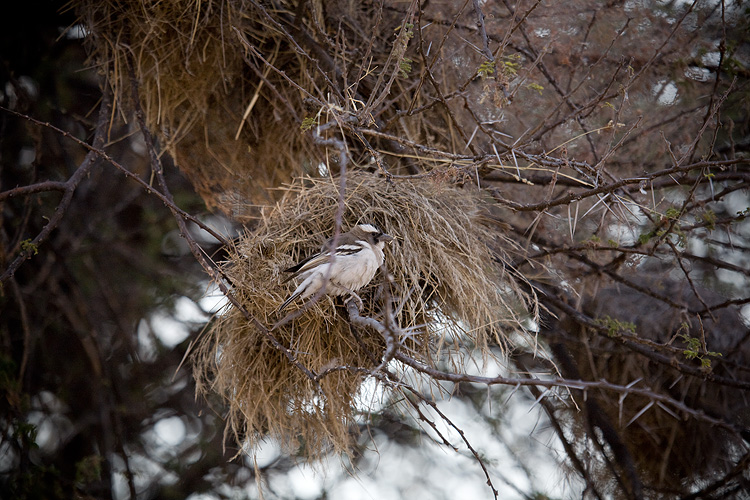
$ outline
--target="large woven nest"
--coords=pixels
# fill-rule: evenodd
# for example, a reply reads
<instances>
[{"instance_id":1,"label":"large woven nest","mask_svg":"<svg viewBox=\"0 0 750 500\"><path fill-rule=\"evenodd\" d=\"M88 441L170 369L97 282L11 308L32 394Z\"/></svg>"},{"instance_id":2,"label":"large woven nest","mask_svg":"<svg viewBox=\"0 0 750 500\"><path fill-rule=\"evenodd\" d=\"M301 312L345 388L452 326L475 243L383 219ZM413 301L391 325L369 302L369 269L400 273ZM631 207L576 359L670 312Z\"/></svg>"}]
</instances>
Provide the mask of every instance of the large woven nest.
<instances>
[{"instance_id":1,"label":"large woven nest","mask_svg":"<svg viewBox=\"0 0 750 500\"><path fill-rule=\"evenodd\" d=\"M115 93L116 109L127 121L133 112L132 83L136 82L138 95L147 126L155 133L161 146L189 178L211 210L218 209L237 219L255 216L254 205L274 203L274 189L298 176L314 173L314 165L325 159L325 150L300 129L303 121L326 113L327 105L350 114L359 106L353 97L329 100L332 80L337 89L349 88L353 75L341 75L341 71L360 64L349 47L368 46L368 62L374 67L384 68L393 46L394 29L402 24L404 15L373 2L325 1L302 2L283 0L269 4L247 0L211 2L189 2L166 0L151 4L138 0L75 0L71 3L77 10L90 33L86 39L93 61ZM431 136L446 136L444 119L433 117L428 122ZM288 32L296 22L303 23L306 35ZM402 109L410 105L413 96L411 92L400 97ZM298 37L315 58L304 52L290 37ZM376 79L364 69L360 71L362 82ZM421 136L417 125L409 137ZM388 112L398 107L389 104Z\"/></svg>"},{"instance_id":2,"label":"large woven nest","mask_svg":"<svg viewBox=\"0 0 750 500\"><path fill-rule=\"evenodd\" d=\"M132 82L137 82L139 99L147 125L158 136L161 145L187 175L209 206L230 213L240 200L252 199L257 203L271 203L266 188L291 180L292 175L301 173L303 161L314 153L298 129L305 112L299 93L280 87L271 92L268 86L281 81L249 47L266 54L270 62L284 67L291 76L301 80L300 60L281 41L283 37L250 1L223 2L184 2L169 0L148 4L138 0L110 1L74 0L74 4L91 34L87 39L90 51L115 94L117 109L127 120L132 110ZM266 169L264 165L273 157L278 168ZM294 13L294 3L286 7L282 1L279 16L287 8Z\"/></svg>"},{"instance_id":3,"label":"large woven nest","mask_svg":"<svg viewBox=\"0 0 750 500\"><path fill-rule=\"evenodd\" d=\"M376 119L378 129L443 151L463 152L465 141L477 145L487 140L483 133L457 139L456 119L465 131L474 128L476 117L461 105L463 99L448 100L443 106L434 106L432 93L417 92L423 72L409 69L418 58L417 45L440 45L446 56L431 71L447 87L461 88L460 94L469 100L491 99L506 82L501 70L493 79L470 85L485 59L463 36L445 37L440 30L424 30L422 43L403 34L414 23L414 3L331 0L257 2L250 0L204 2L121 0L72 0L90 35L85 38L93 61L114 93L117 112L129 121L134 108L132 83L136 82L137 94L147 126L212 210L219 210L239 221L256 216L255 206L276 202L276 188L300 176L313 174L329 152L308 129L311 125L357 118L364 102L377 101L367 120ZM431 170L445 164L386 138L368 137L368 145L346 133L348 152L354 163L367 163L374 150L386 155L392 174ZM429 7L435 26L455 24L456 7L438 3ZM500 107L488 105L481 111L481 120L506 122ZM469 4L457 7L465 24L476 22ZM400 115L409 108L420 112ZM399 76L386 86L393 73Z\"/></svg>"},{"instance_id":4,"label":"large woven nest","mask_svg":"<svg viewBox=\"0 0 750 500\"><path fill-rule=\"evenodd\" d=\"M359 293L365 306L362 315L382 320L386 302L390 300L402 337L400 351L428 365L447 360L450 352L466 346L484 350L505 343L507 333L519 327L519 315L527 309L526 297L503 263L511 243L498 235L501 225L480 211L480 193L425 179L391 183L375 175L359 173L347 176L342 230L363 222L374 223L397 239L386 248L385 264L370 285ZM194 361L200 391L218 391L229 404L228 427L239 441L253 443L263 436L272 436L291 449L304 444L303 452L313 457L332 447L338 451L347 450L358 411L354 401L363 382L382 359L386 344L381 333L353 325L340 299L324 297L295 319L267 333L252 323L241 309L231 306L219 315L199 346ZM281 285L283 270L299 259L314 252L333 234L339 196L338 180L318 178L298 182L288 188L281 202L261 219L256 229L242 235L223 267L238 302L253 317L270 329L279 319L275 311L293 289L293 283ZM318 383L270 342L269 334L288 350L299 364L314 375L325 374ZM396 377L400 365L389 364L388 369Z\"/></svg>"}]
</instances>

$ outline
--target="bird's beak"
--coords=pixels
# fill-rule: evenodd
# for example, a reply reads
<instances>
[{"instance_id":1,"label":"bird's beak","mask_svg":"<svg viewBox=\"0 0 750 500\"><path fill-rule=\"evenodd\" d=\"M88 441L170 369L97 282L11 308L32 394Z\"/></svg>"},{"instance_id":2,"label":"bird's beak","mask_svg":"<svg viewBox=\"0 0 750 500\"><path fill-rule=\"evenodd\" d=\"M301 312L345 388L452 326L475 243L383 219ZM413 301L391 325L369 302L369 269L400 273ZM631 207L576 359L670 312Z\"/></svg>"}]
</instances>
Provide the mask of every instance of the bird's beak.
<instances>
[{"instance_id":1,"label":"bird's beak","mask_svg":"<svg viewBox=\"0 0 750 500\"><path fill-rule=\"evenodd\" d=\"M378 239L381 241L386 242L390 242L394 240L394 237L384 233L385 234L381 234Z\"/></svg>"}]
</instances>

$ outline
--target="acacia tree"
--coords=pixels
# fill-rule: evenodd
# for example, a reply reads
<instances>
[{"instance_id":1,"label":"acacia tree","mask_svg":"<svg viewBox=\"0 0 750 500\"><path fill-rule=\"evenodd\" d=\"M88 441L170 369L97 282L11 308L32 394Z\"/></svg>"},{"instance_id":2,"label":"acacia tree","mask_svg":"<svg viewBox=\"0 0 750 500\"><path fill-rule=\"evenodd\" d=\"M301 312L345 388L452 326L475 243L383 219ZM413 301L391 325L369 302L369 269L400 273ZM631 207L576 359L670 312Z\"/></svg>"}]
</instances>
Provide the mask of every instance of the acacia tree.
<instances>
[{"instance_id":1,"label":"acacia tree","mask_svg":"<svg viewBox=\"0 0 750 500\"><path fill-rule=\"evenodd\" d=\"M284 2L229 1L204 4L79 1L75 6L92 66L91 81L73 88L93 101L49 106L17 60L8 58L3 120L3 321L5 410L3 444L8 455L4 486L12 494L111 496L113 470L122 471L131 497L169 495L157 480L142 485L132 471L159 453L150 450L146 432L168 414L212 439L176 453L181 491L216 490L207 471L220 460L221 419L194 411L190 376L170 380L187 346L140 361L137 323L168 289L187 293L175 261L163 262L169 213L199 269L226 294L228 309L213 322L195 361L198 382L226 397L232 446L271 435L288 443L304 438L303 455L321 455L330 447L352 453L351 427L404 429L402 413L383 411L368 420L357 420L354 397L365 379L377 379L395 401L402 397L424 428L452 446L439 425L459 428L427 394L449 382L454 393L481 407L507 389L528 391L543 409L587 498L732 498L747 488L747 320L741 313L748 300L748 31L745 2L649 2L634 4L511 2ZM287 289L273 286L283 265L359 219L364 212L401 238L365 298L365 307L337 308L323 300L286 319L271 316ZM196 218L195 200L182 201L181 171L210 209L246 226L234 244ZM507 372L477 374L457 360L472 350L504 360ZM36 453L40 416L57 419L65 437ZM223 266L195 235L198 226L229 248ZM482 459L476 443L463 440L486 475L488 496L497 494L495 472ZM67 369L56 354L74 343L81 362ZM163 376L148 397L133 389ZM223 464L220 483L244 468ZM299 344L298 330L318 333ZM212 451L193 463L198 446ZM304 174L291 188L277 188Z\"/></svg>"}]
</instances>

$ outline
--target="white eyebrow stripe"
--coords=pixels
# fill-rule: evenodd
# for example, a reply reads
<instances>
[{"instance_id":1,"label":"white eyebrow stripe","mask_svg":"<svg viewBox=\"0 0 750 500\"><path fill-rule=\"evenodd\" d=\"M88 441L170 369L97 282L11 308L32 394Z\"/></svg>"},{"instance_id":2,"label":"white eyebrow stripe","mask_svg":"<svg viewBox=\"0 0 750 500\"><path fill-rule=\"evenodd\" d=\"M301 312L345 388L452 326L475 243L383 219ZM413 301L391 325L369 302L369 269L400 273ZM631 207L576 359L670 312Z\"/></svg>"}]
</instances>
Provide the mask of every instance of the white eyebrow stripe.
<instances>
[{"instance_id":1,"label":"white eyebrow stripe","mask_svg":"<svg viewBox=\"0 0 750 500\"><path fill-rule=\"evenodd\" d=\"M377 228L370 224L360 224L359 227L362 230L369 233L378 233L380 232Z\"/></svg>"}]
</instances>

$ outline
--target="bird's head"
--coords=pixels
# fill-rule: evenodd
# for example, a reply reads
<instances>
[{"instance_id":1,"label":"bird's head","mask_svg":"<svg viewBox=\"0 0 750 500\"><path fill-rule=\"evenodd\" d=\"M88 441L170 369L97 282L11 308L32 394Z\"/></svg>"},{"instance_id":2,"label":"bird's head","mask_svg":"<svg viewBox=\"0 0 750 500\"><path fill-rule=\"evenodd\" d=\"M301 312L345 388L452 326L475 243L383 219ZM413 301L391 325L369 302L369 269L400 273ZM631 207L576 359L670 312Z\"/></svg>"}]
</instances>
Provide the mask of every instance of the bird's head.
<instances>
[{"instance_id":1,"label":"bird's head","mask_svg":"<svg viewBox=\"0 0 750 500\"><path fill-rule=\"evenodd\" d=\"M364 224L360 224L351 229L351 233L358 238L371 239L376 244L381 243L386 243L392 241L393 237L383 232L372 224L366 223Z\"/></svg>"}]
</instances>

